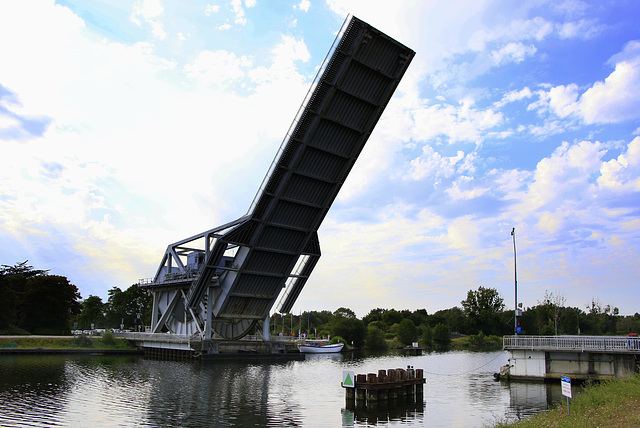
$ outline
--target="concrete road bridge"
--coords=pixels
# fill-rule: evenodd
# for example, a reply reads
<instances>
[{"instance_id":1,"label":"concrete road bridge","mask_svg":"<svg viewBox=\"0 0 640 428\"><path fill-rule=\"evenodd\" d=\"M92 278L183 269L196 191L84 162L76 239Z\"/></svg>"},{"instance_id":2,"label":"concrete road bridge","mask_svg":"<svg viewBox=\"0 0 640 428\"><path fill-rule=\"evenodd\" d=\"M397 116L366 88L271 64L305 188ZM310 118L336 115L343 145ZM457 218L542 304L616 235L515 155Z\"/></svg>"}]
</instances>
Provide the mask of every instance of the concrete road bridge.
<instances>
[{"instance_id":1,"label":"concrete road bridge","mask_svg":"<svg viewBox=\"0 0 640 428\"><path fill-rule=\"evenodd\" d=\"M321 255L317 231L415 54L412 50L359 19L351 16L346 19L278 151L246 215L238 219L171 244L167 247L154 277L139 284L150 289L153 295L152 334L167 332L191 337L197 335L206 341L215 338L239 339L253 331L259 320L265 320L264 337L268 337L269 313L277 302L277 312L290 312Z\"/></svg>"},{"instance_id":2,"label":"concrete road bridge","mask_svg":"<svg viewBox=\"0 0 640 428\"><path fill-rule=\"evenodd\" d=\"M562 375L581 380L623 378L638 372L640 363L640 339L636 336L531 336L515 335L503 337L503 347L510 353L509 364L509 374L510 378L535 379L559 379Z\"/></svg>"}]
</instances>

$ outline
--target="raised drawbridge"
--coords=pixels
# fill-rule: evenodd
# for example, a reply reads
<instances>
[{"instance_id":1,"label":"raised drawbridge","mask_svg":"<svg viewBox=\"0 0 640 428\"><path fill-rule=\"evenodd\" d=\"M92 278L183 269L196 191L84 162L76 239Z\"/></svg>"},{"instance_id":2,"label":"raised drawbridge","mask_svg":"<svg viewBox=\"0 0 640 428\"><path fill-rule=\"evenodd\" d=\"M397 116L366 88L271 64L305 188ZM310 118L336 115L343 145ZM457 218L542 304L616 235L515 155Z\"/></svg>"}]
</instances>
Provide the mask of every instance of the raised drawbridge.
<instances>
[{"instance_id":1,"label":"raised drawbridge","mask_svg":"<svg viewBox=\"0 0 640 428\"><path fill-rule=\"evenodd\" d=\"M246 215L236 220L169 245L153 279L139 284L150 288L153 295L152 333L198 334L204 339L219 337L236 340L251 332L259 320L268 320L272 308L278 299L277 311L289 313L321 255L317 231L411 61L415 52L355 17L347 17L276 155Z\"/></svg>"}]
</instances>

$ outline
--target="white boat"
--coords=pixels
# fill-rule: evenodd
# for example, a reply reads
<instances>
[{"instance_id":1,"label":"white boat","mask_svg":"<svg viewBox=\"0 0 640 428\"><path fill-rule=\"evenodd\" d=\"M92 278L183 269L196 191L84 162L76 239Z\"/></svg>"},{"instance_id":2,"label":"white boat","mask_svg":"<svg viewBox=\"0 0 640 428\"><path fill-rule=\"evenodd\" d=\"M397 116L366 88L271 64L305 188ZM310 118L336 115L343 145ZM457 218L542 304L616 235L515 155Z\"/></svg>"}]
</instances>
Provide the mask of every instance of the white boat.
<instances>
[{"instance_id":1,"label":"white boat","mask_svg":"<svg viewBox=\"0 0 640 428\"><path fill-rule=\"evenodd\" d=\"M298 348L301 353L339 353L343 349L344 345L343 343L332 344L326 341L322 340L306 340L302 343L298 343Z\"/></svg>"}]
</instances>

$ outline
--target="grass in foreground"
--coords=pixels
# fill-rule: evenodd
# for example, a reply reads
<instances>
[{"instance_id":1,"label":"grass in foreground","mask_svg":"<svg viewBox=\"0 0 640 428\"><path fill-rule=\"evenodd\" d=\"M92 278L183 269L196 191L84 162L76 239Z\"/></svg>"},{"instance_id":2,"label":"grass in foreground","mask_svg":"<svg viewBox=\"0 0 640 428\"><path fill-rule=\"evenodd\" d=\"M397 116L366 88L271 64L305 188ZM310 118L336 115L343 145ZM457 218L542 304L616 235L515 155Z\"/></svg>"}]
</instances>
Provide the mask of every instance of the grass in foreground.
<instances>
[{"instance_id":1,"label":"grass in foreground","mask_svg":"<svg viewBox=\"0 0 640 428\"><path fill-rule=\"evenodd\" d=\"M570 402L571 415L568 415L566 399L560 407L513 424L503 423L495 425L495 427L515 427L520 428L549 427L575 428L596 427L610 427L615 428L640 427L640 375L636 374L632 378L625 380L615 380L586 386L583 392Z\"/></svg>"},{"instance_id":2,"label":"grass in foreground","mask_svg":"<svg viewBox=\"0 0 640 428\"><path fill-rule=\"evenodd\" d=\"M77 349L93 349L100 350L104 349L115 350L120 350L135 349L135 346L126 340L113 337L113 334L105 334L100 337L79 336L71 338L34 338L27 336L18 338L4 339L0 339L0 348L4 345L16 345L15 347L19 349L66 349L70 350Z\"/></svg>"}]
</instances>

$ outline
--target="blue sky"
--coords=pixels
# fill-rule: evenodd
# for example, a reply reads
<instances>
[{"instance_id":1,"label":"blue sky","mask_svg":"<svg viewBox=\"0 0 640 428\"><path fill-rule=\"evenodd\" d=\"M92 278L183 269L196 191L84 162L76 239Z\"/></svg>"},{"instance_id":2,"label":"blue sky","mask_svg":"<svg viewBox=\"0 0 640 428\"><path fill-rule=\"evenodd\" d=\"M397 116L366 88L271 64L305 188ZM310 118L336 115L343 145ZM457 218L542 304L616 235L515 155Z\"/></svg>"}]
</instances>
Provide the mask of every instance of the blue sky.
<instances>
[{"instance_id":1,"label":"blue sky","mask_svg":"<svg viewBox=\"0 0 640 428\"><path fill-rule=\"evenodd\" d=\"M0 265L23 261L69 278L85 298L95 294L106 300L109 287L125 288L140 279L153 276L167 245L237 218L245 214L305 94L348 12L354 14L418 52L319 231L323 255L293 311L352 308L360 318L376 307L434 311L458 305L468 290L481 286L497 288L509 308L514 306L513 226L516 230L519 299L525 307L536 305L548 291L565 297L568 305L584 308L593 300L619 308L621 314L640 312L640 28L639 1L402 1L180 1L72 1L30 0L0 4Z\"/></svg>"}]
</instances>

